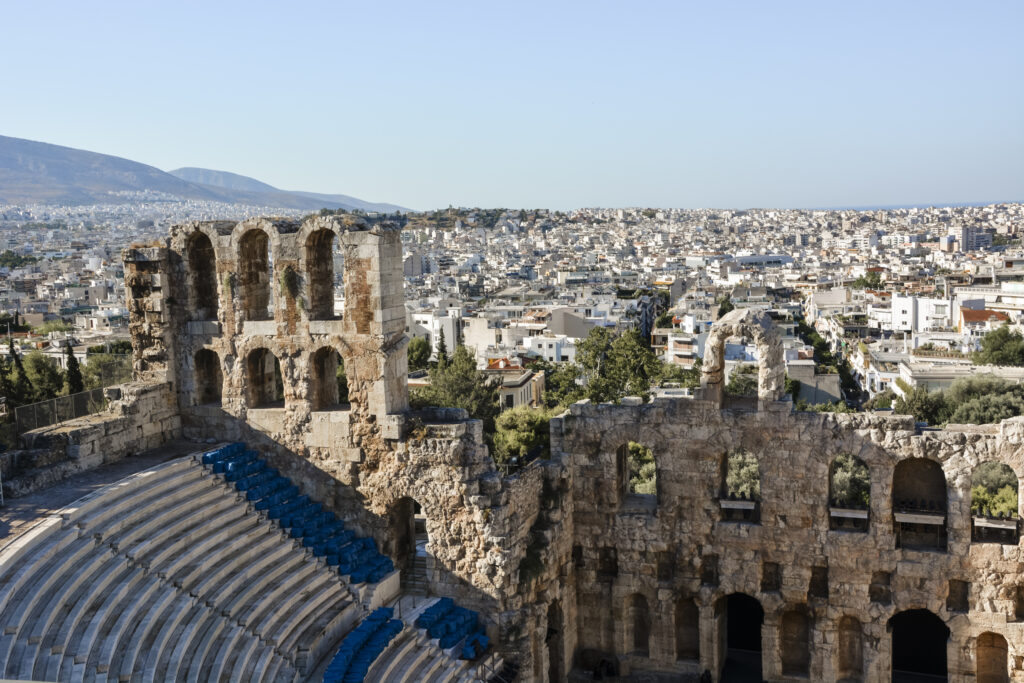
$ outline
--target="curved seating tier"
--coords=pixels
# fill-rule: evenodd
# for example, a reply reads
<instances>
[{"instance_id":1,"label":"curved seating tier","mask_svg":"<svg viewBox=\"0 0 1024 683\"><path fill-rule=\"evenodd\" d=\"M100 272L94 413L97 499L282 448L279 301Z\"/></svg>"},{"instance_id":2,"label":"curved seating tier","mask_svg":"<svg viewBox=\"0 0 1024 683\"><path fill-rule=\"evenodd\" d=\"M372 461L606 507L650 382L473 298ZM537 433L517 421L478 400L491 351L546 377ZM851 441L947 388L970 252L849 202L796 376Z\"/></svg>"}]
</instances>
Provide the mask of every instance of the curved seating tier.
<instances>
[{"instance_id":1,"label":"curved seating tier","mask_svg":"<svg viewBox=\"0 0 1024 683\"><path fill-rule=\"evenodd\" d=\"M35 526L0 550L0 678L64 681L293 681L315 669L365 612L345 581L377 579L393 570L367 539L359 539L314 502L301 499L293 485L240 445L230 445L230 456L216 475L195 456L157 466L99 490ZM270 521L288 514L288 527Z\"/></svg>"}]
</instances>

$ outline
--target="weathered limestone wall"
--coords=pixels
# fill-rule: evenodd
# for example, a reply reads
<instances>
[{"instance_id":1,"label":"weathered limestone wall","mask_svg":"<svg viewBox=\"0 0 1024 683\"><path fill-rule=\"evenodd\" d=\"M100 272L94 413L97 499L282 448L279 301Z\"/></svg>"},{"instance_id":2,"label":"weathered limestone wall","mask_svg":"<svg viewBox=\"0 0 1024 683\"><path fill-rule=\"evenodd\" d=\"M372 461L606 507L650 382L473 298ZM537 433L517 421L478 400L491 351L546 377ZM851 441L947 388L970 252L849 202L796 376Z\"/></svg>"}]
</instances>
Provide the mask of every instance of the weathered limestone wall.
<instances>
[{"instance_id":1,"label":"weathered limestone wall","mask_svg":"<svg viewBox=\"0 0 1024 683\"><path fill-rule=\"evenodd\" d=\"M106 411L24 433L21 437L26 449L0 453L0 476L3 482L5 496L16 497L50 486L73 474L97 467L158 446L181 435L181 420L175 397L168 383L133 382L105 391L111 402Z\"/></svg>"},{"instance_id":2,"label":"weathered limestone wall","mask_svg":"<svg viewBox=\"0 0 1024 683\"><path fill-rule=\"evenodd\" d=\"M917 432L910 417L719 410L717 401L661 400L642 406L577 405L555 426L563 453L571 462L575 552L574 575L578 598L578 647L616 655L627 667L697 672L718 671L723 659L721 598L737 592L755 597L764 608L763 671L767 680L783 680L780 620L788 610L808 615L811 623L810 680L839 680L837 626L844 617L855 617L863 628L863 680L889 680L891 652L887 621L902 610L927 609L940 617L952 632L947 654L951 681L974 680L976 640L986 630L1000 634L1009 642L1013 680L1023 680L1024 622L1019 621L1020 545L971 544L970 487L972 469L984 461L1006 462L1019 476L1024 472L1024 418L994 426ZM939 462L948 484L948 552L897 549L893 521L892 487L895 464L916 457ZM829 530L829 467L839 454L854 454L872 470L869 533ZM725 454L740 447L758 458L761 487L761 523L723 522L719 503ZM616 468L616 448L631 439L652 448L658 462L657 507L630 506L620 494L623 484ZM693 599L699 607L700 660L677 662L675 606L680 599ZM627 606L633 594L643 595L652 611L650 656L632 655L632 623ZM947 604L952 580L968 583L968 606ZM888 592L877 586L882 576L889 579ZM612 555L618 560L615 568L602 567Z\"/></svg>"}]
</instances>

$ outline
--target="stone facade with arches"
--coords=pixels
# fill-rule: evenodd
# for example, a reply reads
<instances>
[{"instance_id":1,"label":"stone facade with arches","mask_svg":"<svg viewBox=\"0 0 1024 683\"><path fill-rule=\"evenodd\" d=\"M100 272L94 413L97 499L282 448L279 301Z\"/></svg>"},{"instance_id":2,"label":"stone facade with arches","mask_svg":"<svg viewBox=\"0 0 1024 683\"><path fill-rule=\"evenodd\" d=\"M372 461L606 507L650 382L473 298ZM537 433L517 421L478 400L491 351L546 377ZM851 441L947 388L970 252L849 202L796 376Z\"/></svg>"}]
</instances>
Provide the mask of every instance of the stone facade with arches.
<instances>
[{"instance_id":1,"label":"stone facade with arches","mask_svg":"<svg viewBox=\"0 0 1024 683\"><path fill-rule=\"evenodd\" d=\"M1011 521L976 519L971 512L972 472L983 462L999 462L1024 475L1024 417L993 425L920 430L910 417L795 412L784 392L785 375L779 338L766 315L733 310L711 329L700 388L694 398L626 399L620 405L579 403L551 422L551 457L504 476L489 457L481 425L456 409L408 410L400 228L388 222L329 216L297 221L270 219L177 225L163 244L125 251L137 384L158 387L177 408L175 433L199 439L244 439L266 450L277 467L399 558L408 553L409 511L414 504L426 519L430 589L481 611L503 653L519 658L523 680L565 680L571 668L666 672L695 678L708 669L715 681L742 657L767 680L889 681L894 666L915 666L903 638L918 631L941 634L924 646L944 652L947 677L954 682L1024 680L1024 576L1018 530L1005 533ZM756 405L731 403L724 395L724 342L735 335L751 339L759 348L759 390ZM630 441L649 448L656 464L655 493L631 493L625 459ZM756 459L757 495L728 495L724 463L732 452ZM848 467L866 467L871 485L863 498L837 500L834 481L840 456ZM330 376L340 355L347 377L348 402L338 401ZM341 310L332 305L338 283L345 293ZM980 536L976 527L987 524L1003 531Z\"/></svg>"}]
</instances>

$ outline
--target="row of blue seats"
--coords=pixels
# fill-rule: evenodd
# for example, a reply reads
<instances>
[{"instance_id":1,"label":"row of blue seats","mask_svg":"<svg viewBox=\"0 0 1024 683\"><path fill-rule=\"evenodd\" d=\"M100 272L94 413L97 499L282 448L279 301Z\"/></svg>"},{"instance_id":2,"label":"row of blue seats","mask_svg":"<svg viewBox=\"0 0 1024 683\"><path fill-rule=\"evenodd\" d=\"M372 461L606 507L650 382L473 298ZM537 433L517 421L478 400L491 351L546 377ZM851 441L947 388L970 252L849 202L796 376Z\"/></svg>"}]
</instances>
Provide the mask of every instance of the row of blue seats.
<instances>
[{"instance_id":1,"label":"row of blue seats","mask_svg":"<svg viewBox=\"0 0 1024 683\"><path fill-rule=\"evenodd\" d=\"M477 612L455 605L451 598L441 598L418 617L415 624L419 628L426 629L429 637L439 639L441 649L449 649L455 646L464 638L467 642L462 651L464 656L467 651L474 653L471 659L486 649L489 642L479 624L479 616Z\"/></svg>"},{"instance_id":2,"label":"row of blue seats","mask_svg":"<svg viewBox=\"0 0 1024 683\"><path fill-rule=\"evenodd\" d=\"M325 557L326 563L354 583L377 582L395 569L391 559L379 553L372 538L359 538L332 513L300 493L298 487L275 470L267 467L256 451L247 451L242 443L234 443L202 455L202 462L230 482L252 502L256 510L264 511L294 538L298 539L318 557Z\"/></svg>"},{"instance_id":3,"label":"row of blue seats","mask_svg":"<svg viewBox=\"0 0 1024 683\"><path fill-rule=\"evenodd\" d=\"M345 637L338 651L326 669L323 679L325 683L363 683L370 667L391 642L403 629L403 623L397 619L393 619L393 608L382 607L373 612Z\"/></svg>"},{"instance_id":4,"label":"row of blue seats","mask_svg":"<svg viewBox=\"0 0 1024 683\"><path fill-rule=\"evenodd\" d=\"M460 658L466 660L471 660L475 659L485 652L489 645L489 638L485 634L482 628L481 628L467 636L461 651Z\"/></svg>"}]
</instances>

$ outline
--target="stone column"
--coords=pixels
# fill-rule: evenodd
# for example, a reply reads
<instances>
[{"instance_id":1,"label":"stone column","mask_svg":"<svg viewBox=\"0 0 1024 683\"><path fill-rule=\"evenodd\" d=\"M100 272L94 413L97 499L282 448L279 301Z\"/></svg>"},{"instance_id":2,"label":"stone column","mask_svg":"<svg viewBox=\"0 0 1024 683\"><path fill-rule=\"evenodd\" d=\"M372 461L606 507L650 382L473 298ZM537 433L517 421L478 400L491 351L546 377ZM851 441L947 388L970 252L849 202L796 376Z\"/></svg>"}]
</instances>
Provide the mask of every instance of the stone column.
<instances>
[{"instance_id":1,"label":"stone column","mask_svg":"<svg viewBox=\"0 0 1024 683\"><path fill-rule=\"evenodd\" d=\"M341 235L341 246L344 256L344 282L345 300L343 331L347 352L344 358L349 384L349 395L353 410L365 415L373 415L379 424L386 415L400 413L408 410L407 364L402 259L400 227L386 223L378 223L369 228L355 226Z\"/></svg>"},{"instance_id":2,"label":"stone column","mask_svg":"<svg viewBox=\"0 0 1024 683\"><path fill-rule=\"evenodd\" d=\"M166 247L135 247L124 250L122 254L125 270L126 301L129 312L129 328L133 351L133 379L161 382L173 382L176 378L175 366L177 325L173 319L172 310L176 301L172 295L170 253Z\"/></svg>"}]
</instances>

